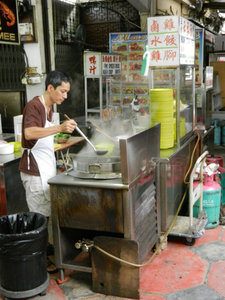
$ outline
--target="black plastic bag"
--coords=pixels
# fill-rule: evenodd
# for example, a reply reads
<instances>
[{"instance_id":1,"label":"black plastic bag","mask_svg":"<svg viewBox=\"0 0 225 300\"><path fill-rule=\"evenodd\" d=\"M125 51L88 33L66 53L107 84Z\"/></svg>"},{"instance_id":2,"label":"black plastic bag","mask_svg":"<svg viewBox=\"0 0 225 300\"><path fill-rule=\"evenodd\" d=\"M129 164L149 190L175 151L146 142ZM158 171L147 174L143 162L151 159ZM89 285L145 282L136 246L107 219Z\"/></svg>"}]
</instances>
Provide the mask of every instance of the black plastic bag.
<instances>
[{"instance_id":1,"label":"black plastic bag","mask_svg":"<svg viewBox=\"0 0 225 300\"><path fill-rule=\"evenodd\" d=\"M8 215L0 217L0 284L4 289L12 291L24 291L33 289L39 286L45 282L47 278L46 259L46 251L48 240L48 236L47 221L46 217L38 213L28 212L18 214Z\"/></svg>"}]
</instances>

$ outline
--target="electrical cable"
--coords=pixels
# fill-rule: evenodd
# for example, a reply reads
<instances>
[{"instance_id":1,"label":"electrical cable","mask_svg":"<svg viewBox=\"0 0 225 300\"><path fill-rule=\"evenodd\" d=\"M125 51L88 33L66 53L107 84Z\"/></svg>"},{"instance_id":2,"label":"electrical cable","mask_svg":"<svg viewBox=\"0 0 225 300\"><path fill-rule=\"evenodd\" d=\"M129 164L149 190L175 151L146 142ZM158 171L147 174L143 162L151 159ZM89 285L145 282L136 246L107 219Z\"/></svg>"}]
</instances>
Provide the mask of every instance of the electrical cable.
<instances>
[{"instance_id":1,"label":"electrical cable","mask_svg":"<svg viewBox=\"0 0 225 300\"><path fill-rule=\"evenodd\" d=\"M186 181L187 177L189 174L191 170L193 163L193 161L194 155L200 140L200 135L198 131L195 132L197 136L197 140L191 156L191 159L189 168L184 177L184 184L189 184L189 181Z\"/></svg>"},{"instance_id":2,"label":"electrical cable","mask_svg":"<svg viewBox=\"0 0 225 300\"><path fill-rule=\"evenodd\" d=\"M115 260L128 265L131 266L139 268L143 267L147 265L152 261L155 256L161 249L161 247L166 239L169 233L172 229L176 221L176 219L179 213L187 193L188 189L189 182L186 181L186 179L188 175L189 174L193 164L193 158L198 145L200 140L200 134L197 132L196 131L197 136L197 140L192 153L190 162L190 166L184 177L184 183L186 184L186 188L184 192L183 196L179 205L176 213L168 229L163 236L163 237L152 256L144 263L142 264L138 264L127 261L115 256L108 252L104 250L100 247L94 244L93 247L95 248L102 253L111 258Z\"/></svg>"}]
</instances>

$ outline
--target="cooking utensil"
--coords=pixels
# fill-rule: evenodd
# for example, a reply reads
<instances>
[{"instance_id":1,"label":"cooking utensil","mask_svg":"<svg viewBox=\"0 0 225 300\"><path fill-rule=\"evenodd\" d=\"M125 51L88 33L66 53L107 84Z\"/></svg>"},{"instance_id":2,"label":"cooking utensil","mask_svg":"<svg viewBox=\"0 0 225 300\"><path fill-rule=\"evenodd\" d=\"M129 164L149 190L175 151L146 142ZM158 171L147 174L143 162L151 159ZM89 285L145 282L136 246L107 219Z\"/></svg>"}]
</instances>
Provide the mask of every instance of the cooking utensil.
<instances>
[{"instance_id":1,"label":"cooking utensil","mask_svg":"<svg viewBox=\"0 0 225 300\"><path fill-rule=\"evenodd\" d=\"M107 153L109 151L107 150L102 149L100 150L99 148L99 150L95 148L95 147L92 143L87 137L80 129L77 125L76 128L75 128L80 135L86 140L93 149L97 155L103 155ZM71 120L70 119L65 113L64 115L67 120Z\"/></svg>"}]
</instances>

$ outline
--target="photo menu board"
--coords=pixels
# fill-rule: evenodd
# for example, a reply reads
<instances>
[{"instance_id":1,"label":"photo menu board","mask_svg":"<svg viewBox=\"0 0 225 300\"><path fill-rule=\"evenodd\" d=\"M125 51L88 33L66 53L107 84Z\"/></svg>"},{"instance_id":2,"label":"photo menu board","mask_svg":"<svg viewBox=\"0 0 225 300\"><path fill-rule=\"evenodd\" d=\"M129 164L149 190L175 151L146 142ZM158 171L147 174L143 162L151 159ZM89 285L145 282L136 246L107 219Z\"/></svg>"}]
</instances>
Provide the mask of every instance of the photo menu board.
<instances>
[{"instance_id":1,"label":"photo menu board","mask_svg":"<svg viewBox=\"0 0 225 300\"><path fill-rule=\"evenodd\" d=\"M141 75L141 71L143 60L143 55L146 49L147 41L147 33L141 32L134 33L110 33L109 40L109 45L110 53L115 53L121 55L122 70L121 75L122 82L120 84L114 81L111 87L111 105L119 104L123 106L128 105L133 101L134 97L138 96L139 104L144 106L148 106L149 100L148 77Z\"/></svg>"},{"instance_id":2,"label":"photo menu board","mask_svg":"<svg viewBox=\"0 0 225 300\"><path fill-rule=\"evenodd\" d=\"M0 17L0 43L9 44L13 44L17 45L20 44L19 34L18 19L18 5L17 0L2 0L4 1L0 1L0 12L1 10Z\"/></svg>"}]
</instances>

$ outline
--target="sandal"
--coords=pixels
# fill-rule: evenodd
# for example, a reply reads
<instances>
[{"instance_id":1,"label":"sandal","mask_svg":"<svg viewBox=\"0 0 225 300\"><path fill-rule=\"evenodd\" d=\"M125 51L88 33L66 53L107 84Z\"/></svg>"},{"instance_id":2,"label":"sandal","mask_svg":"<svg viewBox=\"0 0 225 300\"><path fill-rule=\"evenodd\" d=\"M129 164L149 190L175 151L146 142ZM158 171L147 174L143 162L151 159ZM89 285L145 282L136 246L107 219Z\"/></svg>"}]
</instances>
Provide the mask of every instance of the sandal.
<instances>
[{"instance_id":1,"label":"sandal","mask_svg":"<svg viewBox=\"0 0 225 300\"><path fill-rule=\"evenodd\" d=\"M48 256L47 259L47 272L50 274L54 274L58 272L58 270L55 265L54 262L52 262L49 258Z\"/></svg>"}]
</instances>

